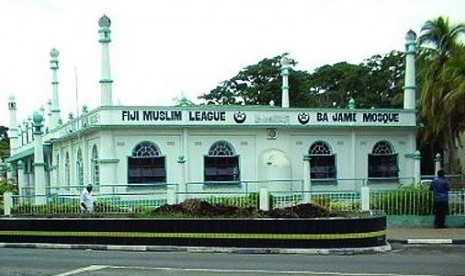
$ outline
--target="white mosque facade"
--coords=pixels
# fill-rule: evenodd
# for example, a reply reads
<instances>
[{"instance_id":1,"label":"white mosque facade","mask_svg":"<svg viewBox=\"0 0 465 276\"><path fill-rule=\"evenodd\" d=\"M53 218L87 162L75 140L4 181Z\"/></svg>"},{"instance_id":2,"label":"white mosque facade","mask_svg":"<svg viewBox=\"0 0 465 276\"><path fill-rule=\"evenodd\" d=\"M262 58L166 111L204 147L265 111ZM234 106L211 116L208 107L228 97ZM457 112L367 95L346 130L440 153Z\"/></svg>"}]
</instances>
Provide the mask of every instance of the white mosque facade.
<instances>
[{"instance_id":1,"label":"white mosque facade","mask_svg":"<svg viewBox=\"0 0 465 276\"><path fill-rule=\"evenodd\" d=\"M301 190L354 190L363 185L382 187L420 182L420 156L416 146L417 129L415 99L415 35L411 30L406 36L406 68L404 102L404 109L358 109L353 101L344 109L293 108L289 100L288 74L289 66L287 60L282 59L282 106L205 106L181 104L177 106L126 106L114 105L112 99L112 82L109 63L110 21L105 15L99 21L99 41L102 47L101 106L89 111L84 109L78 117L62 122L59 108L58 65L58 50L51 50L52 90L49 115L37 111L26 123L18 124L16 117L16 101L12 96L9 103L11 156L7 160L9 167L9 177L16 180L23 195L27 194L40 198L51 191L64 192L92 183L98 193L111 193L117 191L134 191L173 187L178 195L209 190L222 191L244 191L262 186L278 191Z\"/></svg>"}]
</instances>

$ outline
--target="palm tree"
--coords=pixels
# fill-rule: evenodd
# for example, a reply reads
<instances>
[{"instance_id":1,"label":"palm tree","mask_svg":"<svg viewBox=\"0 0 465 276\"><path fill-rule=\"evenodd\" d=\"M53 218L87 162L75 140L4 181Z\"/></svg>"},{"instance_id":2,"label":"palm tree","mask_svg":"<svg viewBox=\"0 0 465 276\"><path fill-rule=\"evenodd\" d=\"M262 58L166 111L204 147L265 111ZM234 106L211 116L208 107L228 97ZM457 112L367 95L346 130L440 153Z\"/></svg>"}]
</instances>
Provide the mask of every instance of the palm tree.
<instances>
[{"instance_id":1,"label":"palm tree","mask_svg":"<svg viewBox=\"0 0 465 276\"><path fill-rule=\"evenodd\" d=\"M463 84L465 80L465 75L461 74L463 71L464 62L460 64L460 60L463 60L463 45L460 44L459 39L461 34L465 34L465 23L450 25L448 18L439 17L436 19L427 21L422 27L419 39L420 48L419 71L421 91L420 100L420 119L425 123L426 127L420 133L423 142L431 144L435 143L441 145L447 152L448 161L447 162L449 172L456 173L456 150L460 135L465 129L463 124L464 108L456 100L463 97Z\"/></svg>"}]
</instances>

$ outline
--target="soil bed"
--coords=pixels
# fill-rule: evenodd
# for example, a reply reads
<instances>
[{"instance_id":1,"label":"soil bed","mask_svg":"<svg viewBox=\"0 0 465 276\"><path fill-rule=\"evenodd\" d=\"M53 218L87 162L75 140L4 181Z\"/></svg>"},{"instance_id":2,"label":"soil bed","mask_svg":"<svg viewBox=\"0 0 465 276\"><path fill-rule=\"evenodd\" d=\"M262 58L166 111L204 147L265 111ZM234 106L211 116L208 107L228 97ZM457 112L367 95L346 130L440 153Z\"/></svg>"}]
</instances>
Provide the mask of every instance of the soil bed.
<instances>
[{"instance_id":1,"label":"soil bed","mask_svg":"<svg viewBox=\"0 0 465 276\"><path fill-rule=\"evenodd\" d=\"M223 205L211 204L207 202L196 199L189 199L179 204L169 205L164 205L151 211L151 217L175 217L224 218L311 218L332 217L347 216L347 213L344 214L340 212L332 212L326 208L316 204L300 204L290 207L265 211L258 210L254 207L239 207L227 205Z\"/></svg>"}]
</instances>

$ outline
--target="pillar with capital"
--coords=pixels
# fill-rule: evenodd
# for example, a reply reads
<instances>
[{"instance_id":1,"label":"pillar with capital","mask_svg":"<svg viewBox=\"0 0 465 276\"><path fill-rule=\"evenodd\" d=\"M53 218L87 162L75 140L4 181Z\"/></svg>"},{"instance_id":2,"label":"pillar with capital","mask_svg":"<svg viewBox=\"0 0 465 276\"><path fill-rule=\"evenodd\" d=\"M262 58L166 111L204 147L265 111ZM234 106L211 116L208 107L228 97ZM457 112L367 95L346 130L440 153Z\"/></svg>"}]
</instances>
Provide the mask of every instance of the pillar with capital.
<instances>
[{"instance_id":1,"label":"pillar with capital","mask_svg":"<svg viewBox=\"0 0 465 276\"><path fill-rule=\"evenodd\" d=\"M20 140L19 142L17 123L16 104L16 100L14 96L10 96L8 104L10 120L9 125L9 129L8 133L10 144L10 154L13 155L20 146Z\"/></svg>"},{"instance_id":2,"label":"pillar with capital","mask_svg":"<svg viewBox=\"0 0 465 276\"><path fill-rule=\"evenodd\" d=\"M39 112L35 112L32 119L33 125L34 149L34 164L33 162L34 169L35 203L37 205L41 205L46 204L46 183L45 170L44 153L42 141L43 127L43 117Z\"/></svg>"},{"instance_id":3,"label":"pillar with capital","mask_svg":"<svg viewBox=\"0 0 465 276\"><path fill-rule=\"evenodd\" d=\"M421 155L420 151L417 150L413 155L414 163L414 184L419 184L421 180Z\"/></svg>"},{"instance_id":4,"label":"pillar with capital","mask_svg":"<svg viewBox=\"0 0 465 276\"><path fill-rule=\"evenodd\" d=\"M442 164L442 158L441 154L437 153L434 160L435 166L435 170L434 174L436 174L442 167L441 162Z\"/></svg>"},{"instance_id":5,"label":"pillar with capital","mask_svg":"<svg viewBox=\"0 0 465 276\"><path fill-rule=\"evenodd\" d=\"M27 182L26 184L25 179L24 164L20 159L17 163L18 182L18 191L21 198L21 201L26 196L28 195L27 190L27 186L26 188Z\"/></svg>"},{"instance_id":6,"label":"pillar with capital","mask_svg":"<svg viewBox=\"0 0 465 276\"><path fill-rule=\"evenodd\" d=\"M100 37L99 41L102 45L101 68L101 81L100 79L101 87L101 106L108 106L112 105L112 82L110 71L109 43L112 41L110 36L111 32L110 28L111 24L111 20L104 14L99 20L98 24L100 28L99 31Z\"/></svg>"},{"instance_id":7,"label":"pillar with capital","mask_svg":"<svg viewBox=\"0 0 465 276\"><path fill-rule=\"evenodd\" d=\"M283 56L281 59L281 65L282 85L282 108L289 108L290 104L289 103L289 80L288 82L289 77L289 73L291 65L291 61L287 56Z\"/></svg>"},{"instance_id":8,"label":"pillar with capital","mask_svg":"<svg viewBox=\"0 0 465 276\"><path fill-rule=\"evenodd\" d=\"M178 193L179 191L178 201L181 202L185 200L186 198L187 189L186 178L185 170L186 170L185 166L186 161L187 161L184 155L179 155L177 159L177 161L179 169L179 176Z\"/></svg>"},{"instance_id":9,"label":"pillar with capital","mask_svg":"<svg viewBox=\"0 0 465 276\"><path fill-rule=\"evenodd\" d=\"M50 102L50 119L49 126L50 130L54 129L58 126L58 122L60 118L60 111L59 102L58 87L59 81L58 83L57 71L59 68L59 59L58 61L59 51L54 48L50 52L50 68L52 71L52 99Z\"/></svg>"},{"instance_id":10,"label":"pillar with capital","mask_svg":"<svg viewBox=\"0 0 465 276\"><path fill-rule=\"evenodd\" d=\"M110 133L102 133L100 140L100 151L98 163L99 163L100 177L100 183L99 192L103 194L108 193L114 193L114 185L112 188L112 185L118 184L116 176L117 172L117 168L119 161L115 154L115 143L113 137Z\"/></svg>"},{"instance_id":11,"label":"pillar with capital","mask_svg":"<svg viewBox=\"0 0 465 276\"><path fill-rule=\"evenodd\" d=\"M405 47L406 45L405 56L405 76L404 99L404 109L416 110L416 92L415 69L416 44L417 35L414 31L410 30L406 35L406 42Z\"/></svg>"},{"instance_id":12,"label":"pillar with capital","mask_svg":"<svg viewBox=\"0 0 465 276\"><path fill-rule=\"evenodd\" d=\"M304 203L310 203L311 201L311 179L310 162L311 158L309 154L305 153L303 157L303 199Z\"/></svg>"}]
</instances>

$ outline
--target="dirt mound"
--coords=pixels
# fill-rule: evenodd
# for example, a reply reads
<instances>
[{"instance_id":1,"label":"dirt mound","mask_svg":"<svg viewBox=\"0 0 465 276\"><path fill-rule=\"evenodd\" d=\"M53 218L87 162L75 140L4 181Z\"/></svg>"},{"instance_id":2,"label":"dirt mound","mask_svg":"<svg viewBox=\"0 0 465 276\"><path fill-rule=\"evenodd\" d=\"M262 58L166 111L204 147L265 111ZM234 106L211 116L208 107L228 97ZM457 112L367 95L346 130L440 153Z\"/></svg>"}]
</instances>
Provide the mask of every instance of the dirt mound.
<instances>
[{"instance_id":1,"label":"dirt mound","mask_svg":"<svg viewBox=\"0 0 465 276\"><path fill-rule=\"evenodd\" d=\"M329 210L321 206L314 204L300 204L295 206L279 209L275 209L268 211L259 211L255 208L251 207L244 208L226 205L212 204L196 199L189 199L179 204L171 205L165 205L153 210L152 215L157 216L175 216L200 217L226 217L249 218L308 218L327 217L332 215Z\"/></svg>"},{"instance_id":2,"label":"dirt mound","mask_svg":"<svg viewBox=\"0 0 465 276\"><path fill-rule=\"evenodd\" d=\"M319 205L313 204L301 204L293 206L280 209L275 209L265 212L267 217L274 218L310 218L327 217L331 216L331 212L327 209Z\"/></svg>"}]
</instances>

